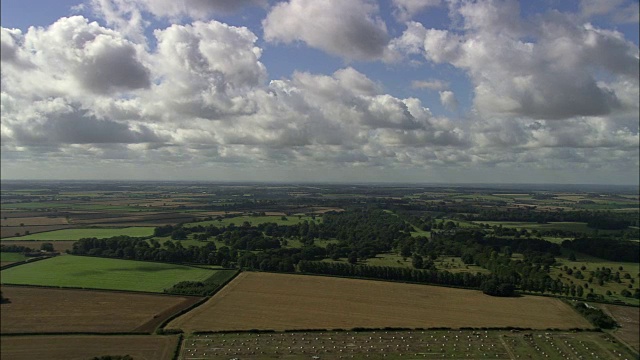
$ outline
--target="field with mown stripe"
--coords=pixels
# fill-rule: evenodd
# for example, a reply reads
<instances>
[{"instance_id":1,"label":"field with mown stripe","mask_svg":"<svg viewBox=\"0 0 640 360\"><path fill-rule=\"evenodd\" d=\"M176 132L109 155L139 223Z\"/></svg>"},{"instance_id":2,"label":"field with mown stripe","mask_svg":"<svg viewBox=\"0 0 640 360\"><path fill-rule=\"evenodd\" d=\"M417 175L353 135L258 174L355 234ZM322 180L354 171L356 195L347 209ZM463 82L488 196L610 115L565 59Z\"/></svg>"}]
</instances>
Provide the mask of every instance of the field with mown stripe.
<instances>
[{"instance_id":1,"label":"field with mown stripe","mask_svg":"<svg viewBox=\"0 0 640 360\"><path fill-rule=\"evenodd\" d=\"M181 281L204 281L217 271L181 265L116 259L64 255L7 269L1 272L2 284L33 285L67 287L155 292L160 292Z\"/></svg>"}]
</instances>

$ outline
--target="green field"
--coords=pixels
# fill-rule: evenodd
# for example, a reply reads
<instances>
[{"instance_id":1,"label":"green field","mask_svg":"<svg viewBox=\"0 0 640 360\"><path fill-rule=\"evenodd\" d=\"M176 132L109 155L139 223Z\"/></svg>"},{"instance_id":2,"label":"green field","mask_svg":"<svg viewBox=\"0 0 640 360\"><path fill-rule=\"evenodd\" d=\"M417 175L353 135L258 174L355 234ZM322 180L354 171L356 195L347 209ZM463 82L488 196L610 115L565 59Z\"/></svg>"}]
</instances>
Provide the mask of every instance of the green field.
<instances>
[{"instance_id":1,"label":"green field","mask_svg":"<svg viewBox=\"0 0 640 360\"><path fill-rule=\"evenodd\" d=\"M542 224L531 222L519 222L497 221L476 221L477 224L487 224L490 226L497 226L501 225L505 228L512 228L532 230L536 229L540 231L549 230L559 230L586 233L592 233L597 229L589 228L585 222L553 222ZM614 230L597 230L601 233L621 232Z\"/></svg>"},{"instance_id":2,"label":"green field","mask_svg":"<svg viewBox=\"0 0 640 360\"><path fill-rule=\"evenodd\" d=\"M4 270L1 273L2 283L32 285L68 287L79 287L97 289L122 290L156 292L160 292L181 281L203 281L212 276L216 271L180 265L126 260L65 255L45 260L39 261Z\"/></svg>"},{"instance_id":3,"label":"green field","mask_svg":"<svg viewBox=\"0 0 640 360\"><path fill-rule=\"evenodd\" d=\"M49 240L53 241L62 240L78 240L82 238L107 238L117 236L146 237L153 235L154 227L128 227L126 228L94 228L68 229L45 232L17 237L7 238L1 240Z\"/></svg>"},{"instance_id":4,"label":"green field","mask_svg":"<svg viewBox=\"0 0 640 360\"><path fill-rule=\"evenodd\" d=\"M184 224L184 227L189 227L201 225L202 226L214 225L219 227L226 226L233 224L236 226L242 226L245 221L248 222L253 226L264 223L275 223L279 225L292 225L300 223L304 221L314 221L312 217L304 216L299 217L292 215L283 220L281 216L241 216L229 218L223 218L219 220L214 220L189 223ZM323 219L319 216L316 216L315 221L320 223Z\"/></svg>"},{"instance_id":5,"label":"green field","mask_svg":"<svg viewBox=\"0 0 640 360\"><path fill-rule=\"evenodd\" d=\"M0 252L0 262L16 262L25 260L27 258L22 253L2 252Z\"/></svg>"}]
</instances>

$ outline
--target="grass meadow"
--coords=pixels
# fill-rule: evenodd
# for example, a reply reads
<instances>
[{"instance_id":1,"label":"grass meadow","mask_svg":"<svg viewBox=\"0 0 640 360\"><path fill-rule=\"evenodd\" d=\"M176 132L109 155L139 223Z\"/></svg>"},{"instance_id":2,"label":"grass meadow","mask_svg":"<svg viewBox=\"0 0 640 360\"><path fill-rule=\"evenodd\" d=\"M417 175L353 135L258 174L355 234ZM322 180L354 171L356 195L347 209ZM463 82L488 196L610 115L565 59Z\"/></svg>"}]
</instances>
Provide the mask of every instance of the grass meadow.
<instances>
[{"instance_id":1,"label":"grass meadow","mask_svg":"<svg viewBox=\"0 0 640 360\"><path fill-rule=\"evenodd\" d=\"M7 262L16 262L25 260L27 258L21 253L0 252L0 262L4 263Z\"/></svg>"},{"instance_id":2,"label":"grass meadow","mask_svg":"<svg viewBox=\"0 0 640 360\"><path fill-rule=\"evenodd\" d=\"M117 236L145 237L153 235L154 227L128 227L124 228L93 228L71 229L66 229L39 233L22 236L3 239L4 240L48 240L52 241L67 240L78 240L82 238L107 238Z\"/></svg>"},{"instance_id":3,"label":"grass meadow","mask_svg":"<svg viewBox=\"0 0 640 360\"><path fill-rule=\"evenodd\" d=\"M26 264L1 271L2 284L10 284L67 287L154 292L160 292L181 281L203 281L212 276L216 271L182 265L125 260L66 255Z\"/></svg>"}]
</instances>

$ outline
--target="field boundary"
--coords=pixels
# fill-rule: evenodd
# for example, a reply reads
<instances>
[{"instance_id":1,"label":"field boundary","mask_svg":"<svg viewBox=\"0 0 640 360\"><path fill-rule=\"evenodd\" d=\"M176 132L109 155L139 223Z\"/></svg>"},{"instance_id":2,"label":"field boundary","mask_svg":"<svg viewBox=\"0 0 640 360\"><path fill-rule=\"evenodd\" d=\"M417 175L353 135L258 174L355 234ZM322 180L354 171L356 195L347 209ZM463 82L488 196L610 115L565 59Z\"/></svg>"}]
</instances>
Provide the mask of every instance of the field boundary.
<instances>
[{"instance_id":1,"label":"field boundary","mask_svg":"<svg viewBox=\"0 0 640 360\"><path fill-rule=\"evenodd\" d=\"M41 257L35 257L20 261L5 265L1 267L0 266L0 271L21 265L34 262L43 260L51 258L53 258L53 256L43 256Z\"/></svg>"},{"instance_id":2,"label":"field boundary","mask_svg":"<svg viewBox=\"0 0 640 360\"><path fill-rule=\"evenodd\" d=\"M556 328L538 329L523 327L516 327L508 326L506 327L414 327L365 327L343 328L320 328L298 329L286 329L282 330L262 329L236 330L225 330L197 331L191 332L190 335L223 334L239 333L238 334L289 333L322 332L359 332L382 331L431 331L454 330L481 331L511 331L515 332L522 331L543 331L566 332L589 332L600 333L604 331L599 328L578 328L560 329Z\"/></svg>"},{"instance_id":3,"label":"field boundary","mask_svg":"<svg viewBox=\"0 0 640 360\"><path fill-rule=\"evenodd\" d=\"M93 288L75 287L47 286L47 285L18 284L6 283L1 283L2 286L17 287L35 288L61 290L73 290L94 291L114 293L136 294L147 295L165 296L178 297L182 297L191 298L193 297L200 298L200 296L173 294L162 292L153 292L130 290L108 289Z\"/></svg>"},{"instance_id":4,"label":"field boundary","mask_svg":"<svg viewBox=\"0 0 640 360\"><path fill-rule=\"evenodd\" d=\"M155 331L158 334L162 334L180 333L184 332L180 329L176 329L166 330L165 328L168 323L180 316L185 314L201 305L205 303L227 285L237 277L242 271L238 270L235 274L222 284L215 290L210 295L203 298L199 301L186 308L179 311L174 314L166 319L157 327Z\"/></svg>"}]
</instances>

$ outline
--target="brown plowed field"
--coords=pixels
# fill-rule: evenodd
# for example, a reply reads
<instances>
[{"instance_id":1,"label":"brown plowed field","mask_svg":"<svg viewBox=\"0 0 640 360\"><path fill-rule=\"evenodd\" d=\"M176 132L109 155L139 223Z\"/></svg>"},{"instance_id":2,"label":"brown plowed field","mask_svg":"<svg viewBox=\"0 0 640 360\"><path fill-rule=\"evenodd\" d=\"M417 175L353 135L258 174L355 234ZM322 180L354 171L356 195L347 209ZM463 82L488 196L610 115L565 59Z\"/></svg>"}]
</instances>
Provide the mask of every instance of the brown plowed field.
<instances>
[{"instance_id":1,"label":"brown plowed field","mask_svg":"<svg viewBox=\"0 0 640 360\"><path fill-rule=\"evenodd\" d=\"M20 333L95 332L151 332L167 317L199 301L200 297L184 297L142 294L119 292L60 289L2 286L3 296L9 299L10 303L0 305L0 333Z\"/></svg>"},{"instance_id":2,"label":"brown plowed field","mask_svg":"<svg viewBox=\"0 0 640 360\"><path fill-rule=\"evenodd\" d=\"M25 225L26 226L6 226L0 227L0 238L7 238L16 236L16 232L20 235L25 235L25 231L29 231L30 234L33 234L42 232L58 230L63 229L72 228L75 226L69 225L33 225L29 226Z\"/></svg>"},{"instance_id":3,"label":"brown plowed field","mask_svg":"<svg viewBox=\"0 0 640 360\"><path fill-rule=\"evenodd\" d=\"M621 327L614 332L616 336L631 346L637 351L640 351L640 308L636 307L602 304L598 305L611 315Z\"/></svg>"},{"instance_id":4,"label":"brown plowed field","mask_svg":"<svg viewBox=\"0 0 640 360\"><path fill-rule=\"evenodd\" d=\"M170 322L167 328L179 328L187 332L200 331L266 329L280 330L291 329L329 329L363 327L371 328L394 327L424 328L435 327L520 327L541 329L552 328L592 328L590 324L569 306L557 299L545 297L525 296L514 298L501 298L485 295L478 291L421 285L339 278L250 272L244 272L204 304Z\"/></svg>"},{"instance_id":5,"label":"brown plowed field","mask_svg":"<svg viewBox=\"0 0 640 360\"><path fill-rule=\"evenodd\" d=\"M137 360L171 360L179 340L177 335L167 336L138 336L134 335L124 336L54 335L46 336L13 336L0 338L0 354L2 359L21 360L46 359L51 360L85 360L106 355L128 355Z\"/></svg>"},{"instance_id":6,"label":"brown plowed field","mask_svg":"<svg viewBox=\"0 0 640 360\"><path fill-rule=\"evenodd\" d=\"M25 226L34 225L68 225L68 220L64 217L56 217L38 216L33 217L19 217L3 219L0 219L0 226L20 226L20 224L24 224Z\"/></svg>"}]
</instances>

